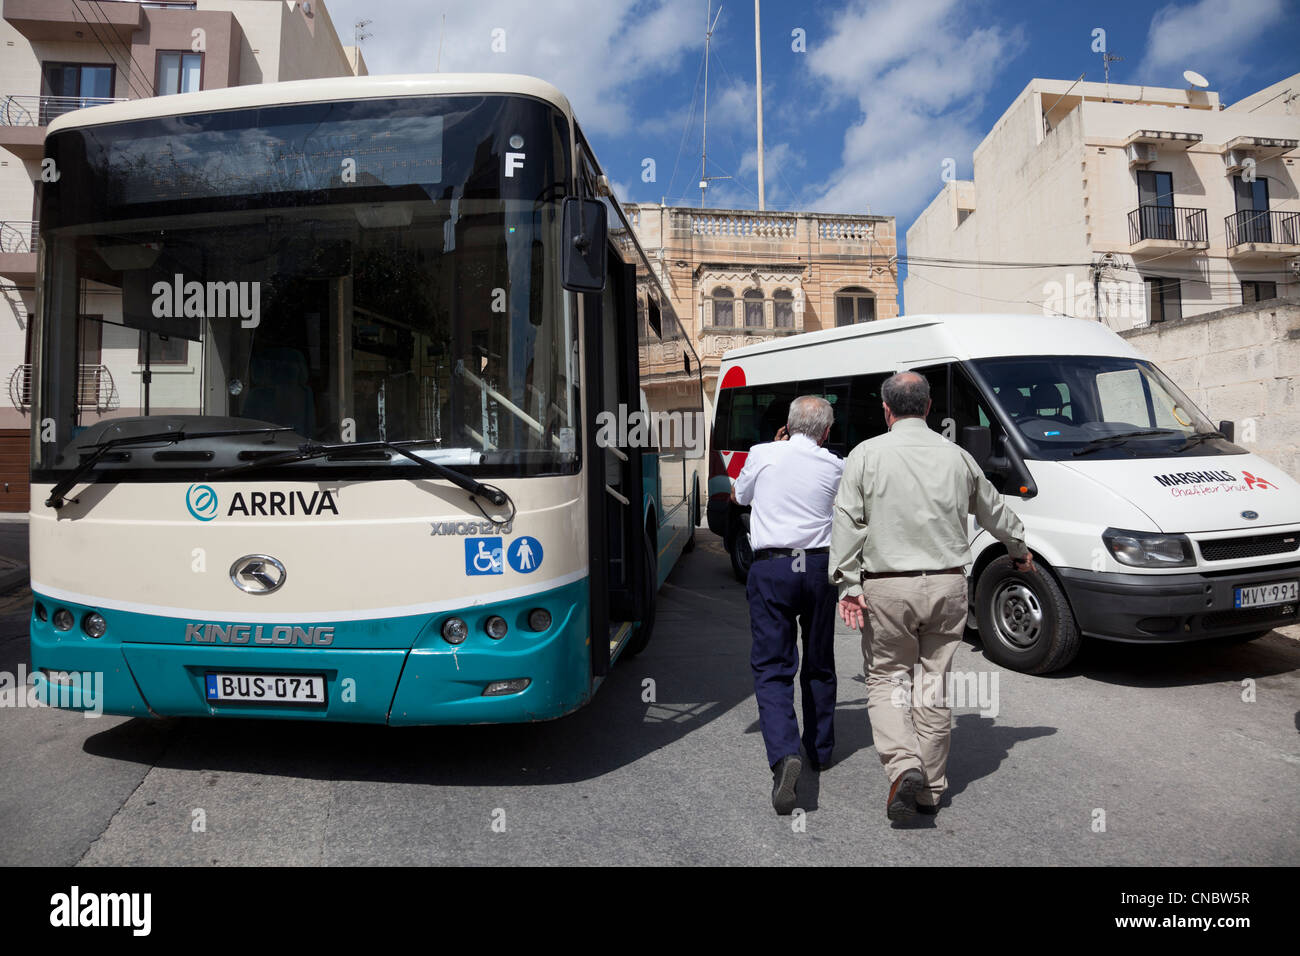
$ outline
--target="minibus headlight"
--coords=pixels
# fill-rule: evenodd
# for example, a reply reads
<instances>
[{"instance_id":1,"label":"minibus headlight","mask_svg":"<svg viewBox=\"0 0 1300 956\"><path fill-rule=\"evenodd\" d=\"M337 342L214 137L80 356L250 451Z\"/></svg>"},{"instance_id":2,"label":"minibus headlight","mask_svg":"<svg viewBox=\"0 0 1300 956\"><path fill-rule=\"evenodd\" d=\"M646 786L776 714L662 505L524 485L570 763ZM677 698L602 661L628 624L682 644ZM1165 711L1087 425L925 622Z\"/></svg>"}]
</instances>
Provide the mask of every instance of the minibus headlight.
<instances>
[{"instance_id":1,"label":"minibus headlight","mask_svg":"<svg viewBox=\"0 0 1300 956\"><path fill-rule=\"evenodd\" d=\"M1135 567L1160 568L1193 566L1195 562L1190 540L1184 535L1139 532L1108 528L1102 535L1103 540L1113 557L1122 564Z\"/></svg>"},{"instance_id":2,"label":"minibus headlight","mask_svg":"<svg viewBox=\"0 0 1300 956\"><path fill-rule=\"evenodd\" d=\"M507 622L500 616L494 615L487 618L484 625L485 631L489 637L499 640L506 635L508 628Z\"/></svg>"},{"instance_id":3,"label":"minibus headlight","mask_svg":"<svg viewBox=\"0 0 1300 956\"><path fill-rule=\"evenodd\" d=\"M34 604L35 614L38 621L45 622L48 616L46 609L43 604L38 602Z\"/></svg>"},{"instance_id":4,"label":"minibus headlight","mask_svg":"<svg viewBox=\"0 0 1300 956\"><path fill-rule=\"evenodd\" d=\"M459 618L453 617L445 621L441 630L442 635L446 641L454 645L458 645L466 639L468 632L468 628L465 622Z\"/></svg>"},{"instance_id":5,"label":"minibus headlight","mask_svg":"<svg viewBox=\"0 0 1300 956\"><path fill-rule=\"evenodd\" d=\"M102 616L94 612L90 612L84 617L82 623L82 627L87 636L94 638L99 638L103 636L106 631L106 621Z\"/></svg>"},{"instance_id":6,"label":"minibus headlight","mask_svg":"<svg viewBox=\"0 0 1300 956\"><path fill-rule=\"evenodd\" d=\"M60 608L53 614L53 625L56 630L61 631L66 631L71 630L75 622L73 614L65 608Z\"/></svg>"},{"instance_id":7,"label":"minibus headlight","mask_svg":"<svg viewBox=\"0 0 1300 956\"><path fill-rule=\"evenodd\" d=\"M529 627L534 631L543 631L549 628L552 620L550 612L543 608L536 608L529 613L528 620Z\"/></svg>"}]
</instances>

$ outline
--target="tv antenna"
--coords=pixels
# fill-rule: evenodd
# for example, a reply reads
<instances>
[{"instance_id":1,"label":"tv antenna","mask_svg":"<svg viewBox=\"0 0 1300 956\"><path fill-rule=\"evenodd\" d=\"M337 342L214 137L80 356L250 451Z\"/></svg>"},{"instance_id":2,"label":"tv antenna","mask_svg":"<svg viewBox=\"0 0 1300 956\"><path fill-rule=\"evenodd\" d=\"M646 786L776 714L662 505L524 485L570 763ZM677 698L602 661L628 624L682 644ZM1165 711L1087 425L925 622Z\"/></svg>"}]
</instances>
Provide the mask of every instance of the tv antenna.
<instances>
[{"instance_id":1,"label":"tv antenna","mask_svg":"<svg viewBox=\"0 0 1300 956\"><path fill-rule=\"evenodd\" d=\"M373 21L369 19L362 19L355 22L354 27L354 74L356 74L359 68L360 43L373 35L365 31L365 27L369 26Z\"/></svg>"},{"instance_id":2,"label":"tv antenna","mask_svg":"<svg viewBox=\"0 0 1300 956\"><path fill-rule=\"evenodd\" d=\"M1118 55L1103 51L1104 80L1106 87L1106 98L1110 99L1109 86L1109 66L1110 62L1115 62L1122 61L1123 57Z\"/></svg>"},{"instance_id":3,"label":"tv antenna","mask_svg":"<svg viewBox=\"0 0 1300 956\"><path fill-rule=\"evenodd\" d=\"M705 193L711 180L718 179L729 179L731 176L708 176L707 171L707 114L708 92L708 63L711 38L722 10L721 3L716 15L712 15L711 8L711 0L706 0L706 43L704 55L704 98L703 102L701 179L699 185L701 193L701 208L704 207Z\"/></svg>"}]
</instances>

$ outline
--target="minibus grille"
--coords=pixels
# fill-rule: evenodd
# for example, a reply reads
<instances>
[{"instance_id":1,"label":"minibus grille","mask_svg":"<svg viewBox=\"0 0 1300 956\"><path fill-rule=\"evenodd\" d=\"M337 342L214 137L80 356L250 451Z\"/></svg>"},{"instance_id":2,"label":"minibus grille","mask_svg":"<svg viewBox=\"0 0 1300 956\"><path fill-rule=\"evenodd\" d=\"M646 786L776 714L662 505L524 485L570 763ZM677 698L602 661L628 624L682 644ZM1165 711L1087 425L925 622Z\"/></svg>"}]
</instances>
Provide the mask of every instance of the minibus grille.
<instances>
[{"instance_id":1,"label":"minibus grille","mask_svg":"<svg viewBox=\"0 0 1300 956\"><path fill-rule=\"evenodd\" d=\"M1300 532L1282 533L1198 541L1203 558L1208 561L1229 560L1292 552L1300 548Z\"/></svg>"}]
</instances>

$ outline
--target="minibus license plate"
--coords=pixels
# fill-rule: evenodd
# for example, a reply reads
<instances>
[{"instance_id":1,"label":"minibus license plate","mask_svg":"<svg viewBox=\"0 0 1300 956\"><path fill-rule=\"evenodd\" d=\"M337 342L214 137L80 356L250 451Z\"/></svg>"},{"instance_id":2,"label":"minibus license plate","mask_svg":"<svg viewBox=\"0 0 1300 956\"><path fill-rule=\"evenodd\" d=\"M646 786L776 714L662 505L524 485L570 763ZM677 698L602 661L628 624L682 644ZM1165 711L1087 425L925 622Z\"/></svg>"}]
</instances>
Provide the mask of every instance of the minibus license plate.
<instances>
[{"instance_id":1,"label":"minibus license plate","mask_svg":"<svg viewBox=\"0 0 1300 956\"><path fill-rule=\"evenodd\" d=\"M226 702L325 704L325 678L319 675L256 674L245 673L208 673L206 677L206 696L209 701Z\"/></svg>"},{"instance_id":2,"label":"minibus license plate","mask_svg":"<svg viewBox=\"0 0 1300 956\"><path fill-rule=\"evenodd\" d=\"M1300 596L1300 581L1290 581L1236 588L1234 607L1241 608L1267 606L1295 602Z\"/></svg>"}]
</instances>

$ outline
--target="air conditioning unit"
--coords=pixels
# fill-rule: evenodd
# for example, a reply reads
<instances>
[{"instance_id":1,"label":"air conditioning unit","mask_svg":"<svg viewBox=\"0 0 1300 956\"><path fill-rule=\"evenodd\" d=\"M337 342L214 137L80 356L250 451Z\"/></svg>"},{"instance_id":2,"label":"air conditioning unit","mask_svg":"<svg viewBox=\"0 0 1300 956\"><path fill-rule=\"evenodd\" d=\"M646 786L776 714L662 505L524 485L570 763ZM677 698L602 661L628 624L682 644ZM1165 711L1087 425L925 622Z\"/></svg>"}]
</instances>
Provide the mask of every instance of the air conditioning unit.
<instances>
[{"instance_id":1,"label":"air conditioning unit","mask_svg":"<svg viewBox=\"0 0 1300 956\"><path fill-rule=\"evenodd\" d=\"M1155 162L1157 158L1157 152L1155 144L1143 143L1133 143L1126 148L1129 168L1137 166L1145 166Z\"/></svg>"},{"instance_id":2,"label":"air conditioning unit","mask_svg":"<svg viewBox=\"0 0 1300 956\"><path fill-rule=\"evenodd\" d=\"M1253 158L1247 153L1240 150L1231 150L1224 152L1223 157L1225 168L1225 172L1229 175L1233 175L1239 173L1245 169L1247 165L1253 165Z\"/></svg>"}]
</instances>

